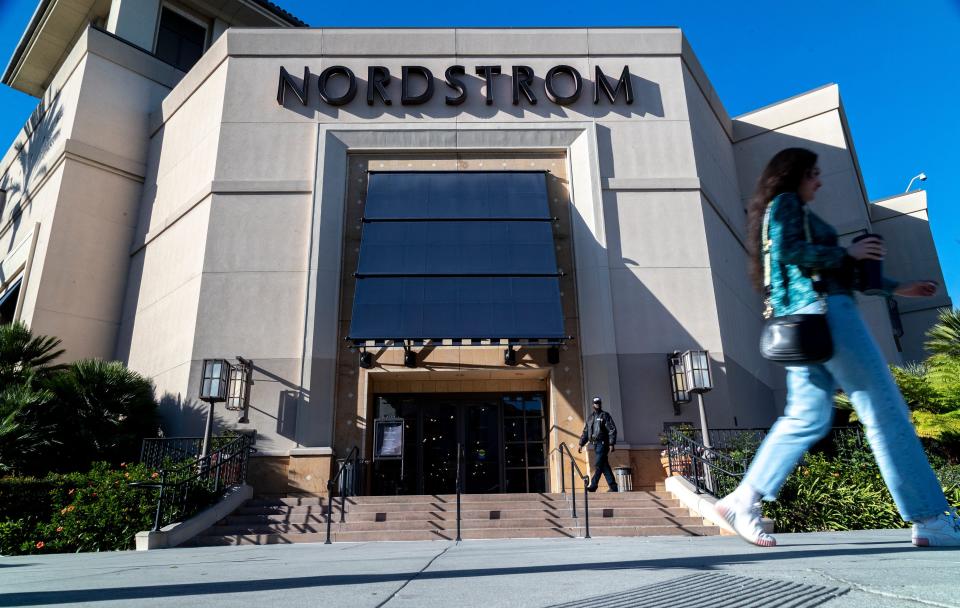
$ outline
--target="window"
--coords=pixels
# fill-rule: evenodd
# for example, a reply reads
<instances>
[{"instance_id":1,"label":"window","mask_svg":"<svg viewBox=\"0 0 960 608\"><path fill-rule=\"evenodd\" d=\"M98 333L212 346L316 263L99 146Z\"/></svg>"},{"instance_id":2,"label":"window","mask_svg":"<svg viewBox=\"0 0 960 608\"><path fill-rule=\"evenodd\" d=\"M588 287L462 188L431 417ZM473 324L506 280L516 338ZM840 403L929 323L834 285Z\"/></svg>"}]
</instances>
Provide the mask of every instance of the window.
<instances>
[{"instance_id":1,"label":"window","mask_svg":"<svg viewBox=\"0 0 960 608\"><path fill-rule=\"evenodd\" d=\"M559 279L544 172L371 172L369 179L349 339L355 342L395 340L563 340L564 332Z\"/></svg>"},{"instance_id":2,"label":"window","mask_svg":"<svg viewBox=\"0 0 960 608\"><path fill-rule=\"evenodd\" d=\"M157 36L155 54L161 60L172 65L185 72L189 70L201 57L205 49L207 34L207 27L198 21L168 7L164 6L161 11L159 26Z\"/></svg>"},{"instance_id":3,"label":"window","mask_svg":"<svg viewBox=\"0 0 960 608\"><path fill-rule=\"evenodd\" d=\"M0 318L0 325L8 324L13 322L20 291L21 279L17 279L14 283L4 290L0 292Z\"/></svg>"}]
</instances>

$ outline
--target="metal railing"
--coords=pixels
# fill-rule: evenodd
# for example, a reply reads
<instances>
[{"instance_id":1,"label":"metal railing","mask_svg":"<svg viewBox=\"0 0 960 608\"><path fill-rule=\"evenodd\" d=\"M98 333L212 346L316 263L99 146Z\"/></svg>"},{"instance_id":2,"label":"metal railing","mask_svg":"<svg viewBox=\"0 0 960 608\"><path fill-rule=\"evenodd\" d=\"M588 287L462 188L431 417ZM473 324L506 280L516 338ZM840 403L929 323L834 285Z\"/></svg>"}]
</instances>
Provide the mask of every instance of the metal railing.
<instances>
[{"instance_id":1,"label":"metal railing","mask_svg":"<svg viewBox=\"0 0 960 608\"><path fill-rule=\"evenodd\" d=\"M735 458L725 453L723 448L708 448L698 441L681 431L671 430L668 436L668 450L670 473L678 475L690 481L695 487L697 493L707 493L716 496L724 496L737 486L745 473L749 460Z\"/></svg>"},{"instance_id":2,"label":"metal railing","mask_svg":"<svg viewBox=\"0 0 960 608\"><path fill-rule=\"evenodd\" d=\"M178 463L158 471L159 482L132 482L132 486L158 490L153 530L158 531L164 526L187 517L218 499L227 488L245 483L249 454L254 451L251 438L245 434L232 437L220 437L220 445L214 444L215 449L209 456L190 459L185 457ZM182 443L165 440L179 451L196 438L186 438ZM159 462L169 461L164 458Z\"/></svg>"},{"instance_id":3,"label":"metal railing","mask_svg":"<svg viewBox=\"0 0 960 608\"><path fill-rule=\"evenodd\" d=\"M328 498L327 496L326 521L326 539L324 544L331 544L331 533L333 514L332 509L334 489L338 487L338 483L342 478L344 482L339 484L340 506L340 523L345 523L345 508L347 495L354 491L355 485L347 482L343 472L349 467L353 474L356 475L360 469L360 460L358 446L353 446L341 463L333 477L327 482Z\"/></svg>"},{"instance_id":4,"label":"metal railing","mask_svg":"<svg viewBox=\"0 0 960 608\"><path fill-rule=\"evenodd\" d=\"M157 470L183 462L195 460L202 455L203 437L175 437L171 438L148 438L143 440L141 449L140 462L144 464L149 468ZM233 436L211 438L213 452L235 438Z\"/></svg>"},{"instance_id":5,"label":"metal railing","mask_svg":"<svg viewBox=\"0 0 960 608\"><path fill-rule=\"evenodd\" d=\"M456 523L457 527L456 538L456 542L461 542L461 495L463 490L462 486L463 482L461 469L464 458L463 447L459 442L457 445L457 458L456 481L455 487L456 493Z\"/></svg>"},{"instance_id":6,"label":"metal railing","mask_svg":"<svg viewBox=\"0 0 960 608\"><path fill-rule=\"evenodd\" d=\"M560 463L560 468L561 492L566 494L564 456L564 452L569 457L571 464L570 468L571 502L571 517L577 519L575 474L580 476L583 483L584 499L584 523L585 539L591 539L589 523L589 477L582 472L575 458L570 449L565 442L561 442L558 447L551 451L559 453Z\"/></svg>"},{"instance_id":7,"label":"metal railing","mask_svg":"<svg viewBox=\"0 0 960 608\"><path fill-rule=\"evenodd\" d=\"M770 429L710 429L711 448L703 445L701 432L697 429L683 429L673 428L667 433L667 445L670 473L683 477L694 485L698 493L707 493L721 498L734 490L743 478L757 448L768 433ZM855 452L866 444L861 427L834 427L821 445L841 459L850 460Z\"/></svg>"}]
</instances>

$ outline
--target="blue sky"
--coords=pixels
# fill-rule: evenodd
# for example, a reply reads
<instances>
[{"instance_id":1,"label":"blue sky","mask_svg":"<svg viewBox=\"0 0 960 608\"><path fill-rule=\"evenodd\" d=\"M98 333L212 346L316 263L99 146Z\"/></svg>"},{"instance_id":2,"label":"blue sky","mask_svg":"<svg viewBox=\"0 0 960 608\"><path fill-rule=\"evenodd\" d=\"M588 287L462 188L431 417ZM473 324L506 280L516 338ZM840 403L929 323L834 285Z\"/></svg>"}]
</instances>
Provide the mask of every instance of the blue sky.
<instances>
[{"instance_id":1,"label":"blue sky","mask_svg":"<svg viewBox=\"0 0 960 608\"><path fill-rule=\"evenodd\" d=\"M626 2L513 1L491 0L475 3L445 2L321 2L301 0L276 0L280 5L314 26L637 26L674 25L683 28L728 112L734 116L831 82L839 83L869 197L874 200L903 192L911 177L922 171L930 177L926 183L932 226L948 287L955 304L960 302L960 184L957 180L960 138L960 0L926 0L919 2L864 0L793 2L697 2L678 0ZM38 0L0 0L0 55L5 65ZM0 86L0 147L5 151L35 105L36 99Z\"/></svg>"}]
</instances>

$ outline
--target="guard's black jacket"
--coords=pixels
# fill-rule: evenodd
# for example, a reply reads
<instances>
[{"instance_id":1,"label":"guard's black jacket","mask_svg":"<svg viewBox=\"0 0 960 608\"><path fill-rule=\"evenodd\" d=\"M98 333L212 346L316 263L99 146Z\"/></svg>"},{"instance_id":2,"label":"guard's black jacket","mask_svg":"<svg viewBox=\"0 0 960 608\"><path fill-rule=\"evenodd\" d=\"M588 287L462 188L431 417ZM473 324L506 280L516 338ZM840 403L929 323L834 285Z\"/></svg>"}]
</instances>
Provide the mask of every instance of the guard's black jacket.
<instances>
[{"instance_id":1,"label":"guard's black jacket","mask_svg":"<svg viewBox=\"0 0 960 608\"><path fill-rule=\"evenodd\" d=\"M604 443L608 445L615 445L617 437L617 430L612 416L603 409L598 412L594 412L588 417L582 434L580 438L579 444L582 448L587 442L600 443Z\"/></svg>"}]
</instances>

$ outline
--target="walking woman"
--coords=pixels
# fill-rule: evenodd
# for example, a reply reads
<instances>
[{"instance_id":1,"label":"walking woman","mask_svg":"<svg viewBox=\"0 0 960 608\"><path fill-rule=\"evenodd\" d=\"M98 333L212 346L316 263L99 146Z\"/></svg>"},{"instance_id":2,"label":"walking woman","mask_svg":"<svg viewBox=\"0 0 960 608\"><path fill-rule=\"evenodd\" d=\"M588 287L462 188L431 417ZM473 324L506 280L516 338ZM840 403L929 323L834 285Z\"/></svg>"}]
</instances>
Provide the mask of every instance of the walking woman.
<instances>
[{"instance_id":1,"label":"walking woman","mask_svg":"<svg viewBox=\"0 0 960 608\"><path fill-rule=\"evenodd\" d=\"M907 407L878 348L859 313L853 295L857 260L882 260L886 251L881 239L865 238L846 248L839 246L835 229L807 208L821 185L816 153L800 148L788 148L775 155L764 170L747 214L751 275L758 290L769 281L769 301L774 316L823 313L824 306L834 346L833 356L823 364L787 366L787 406L764 440L737 490L716 503L716 509L743 539L758 546L773 547L776 539L762 530L760 522L760 499L772 501L805 452L831 429L835 388L844 389L864 426L877 463L903 519L913 523L912 541L915 546L960 546L960 519L949 505L912 426ZM883 289L898 296L921 297L934 295L938 286L933 281L896 282L885 278ZM762 233L769 249L769 269L766 281L764 275Z\"/></svg>"}]
</instances>

